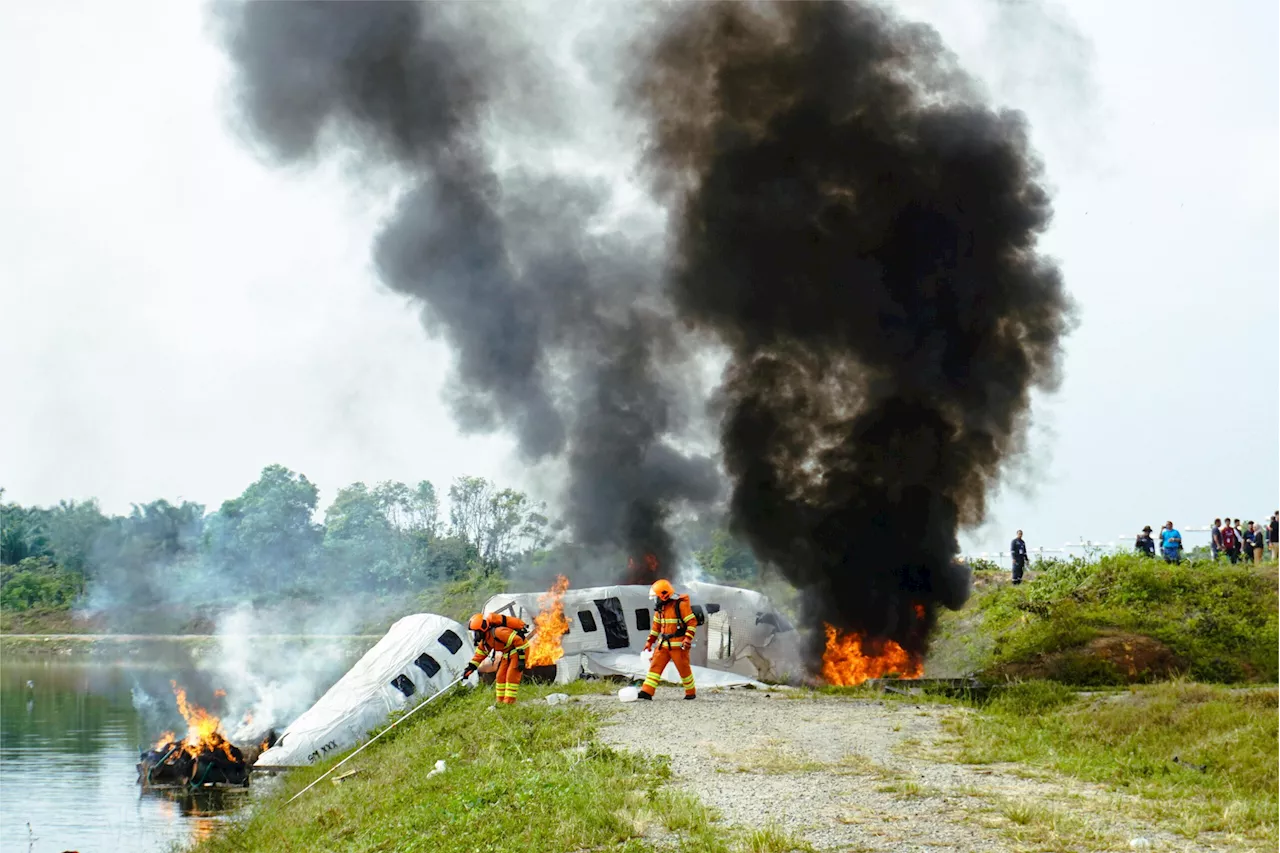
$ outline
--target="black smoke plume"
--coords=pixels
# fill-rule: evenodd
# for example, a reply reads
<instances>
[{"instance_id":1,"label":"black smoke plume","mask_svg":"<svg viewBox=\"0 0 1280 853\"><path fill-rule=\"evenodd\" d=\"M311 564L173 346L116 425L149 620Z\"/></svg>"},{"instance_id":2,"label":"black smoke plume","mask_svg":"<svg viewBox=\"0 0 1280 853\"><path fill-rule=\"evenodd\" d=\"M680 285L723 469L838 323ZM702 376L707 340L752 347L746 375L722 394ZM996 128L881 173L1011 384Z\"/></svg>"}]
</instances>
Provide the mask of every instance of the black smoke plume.
<instances>
[{"instance_id":1,"label":"black smoke plume","mask_svg":"<svg viewBox=\"0 0 1280 853\"><path fill-rule=\"evenodd\" d=\"M1057 267L1035 250L1052 212L1022 114L985 107L929 27L901 23L870 3L828 3L737 4L682 5L641 54L633 101L655 128L647 158L658 190L673 208L671 298L682 318L719 336L733 351L721 393L723 459L733 482L732 527L806 593L812 617L923 653L938 604L958 608L968 595L968 572L956 563L958 527L979 523L1003 462L1023 449L1032 387L1053 388L1071 308Z\"/></svg>"},{"instance_id":2,"label":"black smoke plume","mask_svg":"<svg viewBox=\"0 0 1280 853\"><path fill-rule=\"evenodd\" d=\"M379 275L392 289L422 300L425 326L446 339L457 358L449 396L456 418L466 430L509 429L528 461L562 457L570 471L562 504L578 545L599 551L621 548L641 568L649 554L669 573L678 568L666 519L680 505L703 505L715 498L720 486L713 460L676 451L667 439L683 425L676 402L687 395L684 351L658 298L662 261L653 248L616 234L591 236L609 194L584 180L518 171L497 174L484 135L487 112L494 101L520 87L518 100L531 116L554 115L558 95L540 87L541 63L478 4L378 2L246 3L219 9L227 49L236 66L239 104L251 134L280 163L309 162L324 155L355 151L363 166L398 169L406 186L373 251Z\"/></svg>"},{"instance_id":3,"label":"black smoke plume","mask_svg":"<svg viewBox=\"0 0 1280 853\"><path fill-rule=\"evenodd\" d=\"M676 450L691 420L689 377L702 340L715 339L731 353L713 411L720 420L723 462L732 482L730 509L734 531L807 593L811 617L922 653L938 606L959 607L968 593L968 574L956 564L958 528L979 523L1003 464L1023 450L1032 388L1052 389L1071 309L1057 268L1036 249L1052 213L1022 115L986 107L933 32L863 3L685 4L645 6L641 15L656 18L628 57L624 106L651 129L644 164L670 214L668 240L636 240L597 229L607 189L557 174L497 170L485 140L486 117L498 102L552 115L555 96L534 51L483 15L486 4L289 3L239 5L224 11L227 48L236 65L241 105L252 134L281 162L306 162L333 151L352 151L373 167L399 169L408 186L375 246L376 267L390 287L423 301L425 324L446 338L458 358L451 402L465 428L511 430L527 459L563 459L570 473L563 504L579 545L622 548L636 559L627 580L648 579L647 553L675 569L666 519L679 505L706 506L718 496L713 462Z\"/></svg>"}]
</instances>

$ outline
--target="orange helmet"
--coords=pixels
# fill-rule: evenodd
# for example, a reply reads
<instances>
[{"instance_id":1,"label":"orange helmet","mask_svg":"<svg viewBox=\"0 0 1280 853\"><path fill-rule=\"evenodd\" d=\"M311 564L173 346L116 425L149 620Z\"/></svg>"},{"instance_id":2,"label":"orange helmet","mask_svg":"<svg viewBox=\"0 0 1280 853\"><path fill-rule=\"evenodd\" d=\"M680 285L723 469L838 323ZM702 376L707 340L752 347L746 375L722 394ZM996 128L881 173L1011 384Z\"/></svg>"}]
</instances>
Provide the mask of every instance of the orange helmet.
<instances>
[{"instance_id":1,"label":"orange helmet","mask_svg":"<svg viewBox=\"0 0 1280 853\"><path fill-rule=\"evenodd\" d=\"M675 591L671 583L665 579L661 579L653 583L650 590L650 595L657 598L660 601L666 601L675 595Z\"/></svg>"},{"instance_id":2,"label":"orange helmet","mask_svg":"<svg viewBox=\"0 0 1280 853\"><path fill-rule=\"evenodd\" d=\"M486 621L482 613L475 613L470 619L468 625L469 630L474 631L484 631L487 627Z\"/></svg>"}]
</instances>

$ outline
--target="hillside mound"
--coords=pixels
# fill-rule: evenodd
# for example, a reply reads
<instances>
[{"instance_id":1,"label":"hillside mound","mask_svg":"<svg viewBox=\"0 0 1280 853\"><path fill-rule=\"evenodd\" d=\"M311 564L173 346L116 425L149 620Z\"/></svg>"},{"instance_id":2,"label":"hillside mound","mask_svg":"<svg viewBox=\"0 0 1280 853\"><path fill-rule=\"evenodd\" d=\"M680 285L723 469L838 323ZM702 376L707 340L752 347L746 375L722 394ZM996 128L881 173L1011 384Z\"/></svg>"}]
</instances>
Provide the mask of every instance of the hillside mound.
<instances>
[{"instance_id":1,"label":"hillside mound","mask_svg":"<svg viewBox=\"0 0 1280 853\"><path fill-rule=\"evenodd\" d=\"M1210 564L1171 565L1131 555L1111 555L1097 560L1043 561L1034 565L1026 583L1015 587L997 573L977 572L973 595L963 611L945 614L925 673L936 676L975 673L989 680L1048 678L1081 686L1159 681L1180 674L1212 683L1276 682L1279 647L1277 624L1277 567Z\"/></svg>"}]
</instances>

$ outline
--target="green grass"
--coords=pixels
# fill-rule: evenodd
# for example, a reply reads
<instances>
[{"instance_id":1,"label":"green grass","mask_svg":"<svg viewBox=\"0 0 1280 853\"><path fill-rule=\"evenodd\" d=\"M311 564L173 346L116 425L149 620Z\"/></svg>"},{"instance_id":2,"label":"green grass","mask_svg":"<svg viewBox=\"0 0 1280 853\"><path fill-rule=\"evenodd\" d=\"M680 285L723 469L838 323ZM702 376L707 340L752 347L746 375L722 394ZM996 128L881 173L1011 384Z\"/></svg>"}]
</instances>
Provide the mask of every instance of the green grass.
<instances>
[{"instance_id":1,"label":"green grass","mask_svg":"<svg viewBox=\"0 0 1280 853\"><path fill-rule=\"evenodd\" d=\"M541 698L555 691L575 696L615 692L616 682L582 680L568 685L526 685L517 706L490 710L492 690L455 691L423 709L290 805L287 800L340 760L291 772L276 791L257 802L250 813L191 848L191 853L276 853L323 850L327 853L358 853L456 850L509 853L512 849L680 853L780 853L813 849L772 825L757 830L722 825L720 815L689 794L665 786L671 776L668 759L613 750L594 737L601 716L581 702L549 707ZM438 758L447 761L446 773L426 778ZM359 770L335 786L332 778Z\"/></svg>"},{"instance_id":2,"label":"green grass","mask_svg":"<svg viewBox=\"0 0 1280 853\"><path fill-rule=\"evenodd\" d=\"M279 791L256 805L249 816L194 848L203 853L230 851L420 851L457 850L478 851L608 849L645 850L635 817L636 806L651 799L670 772L664 762L612 750L593 739L597 716L577 702L553 707L535 700L559 687L526 687L519 705L491 710L491 690L456 691L437 700L343 767L341 774L358 768L362 771L337 785L325 780L289 806L286 801L335 762L289 773ZM426 775L438 758L447 761L448 771L430 778ZM692 819L676 827L677 835Z\"/></svg>"},{"instance_id":3,"label":"green grass","mask_svg":"<svg viewBox=\"0 0 1280 853\"><path fill-rule=\"evenodd\" d=\"M465 623L467 619L481 608L488 599L507 590L507 580L498 574L486 575L475 571L467 577L421 592L415 600L417 606L414 612L431 612Z\"/></svg>"},{"instance_id":4,"label":"green grass","mask_svg":"<svg viewBox=\"0 0 1280 853\"><path fill-rule=\"evenodd\" d=\"M1031 682L1002 691L978 713L954 718L948 723L961 738L957 759L968 763L1021 762L1135 795L1135 816L1165 824L1193 839L1203 832L1222 832L1275 847L1280 809L1277 799L1277 691L1269 688L1244 690L1177 682L1080 697L1066 687L1048 682ZM1172 763L1175 755L1185 762L1208 766L1204 773ZM1038 813L1024 823L1044 823Z\"/></svg>"},{"instance_id":5,"label":"green grass","mask_svg":"<svg viewBox=\"0 0 1280 853\"><path fill-rule=\"evenodd\" d=\"M38 607L20 611L6 609L0 610L0 634L66 634L89 633L98 630L98 626L89 621L77 617L69 607L60 607L54 608Z\"/></svg>"},{"instance_id":6,"label":"green grass","mask_svg":"<svg viewBox=\"0 0 1280 853\"><path fill-rule=\"evenodd\" d=\"M747 833L740 843L739 849L747 853L806 853L813 853L814 849L810 844L791 835L775 824L768 824Z\"/></svg>"},{"instance_id":7,"label":"green grass","mask_svg":"<svg viewBox=\"0 0 1280 853\"><path fill-rule=\"evenodd\" d=\"M1141 672L1134 676L1078 651L1092 640L1109 635L1134 635L1156 639L1176 655L1182 671L1196 680L1214 683L1274 683L1279 676L1277 662L1280 645L1278 626L1277 576L1275 566L1234 566L1224 563L1168 565L1161 561L1129 555L1112 555L1100 559L1037 563L1031 581L1018 587L1005 583L984 583L963 613L943 615L940 643L963 643L980 657L976 668L996 676L1005 665L1045 660L1045 675L1074 684L1116 684L1149 677ZM964 622L964 631L948 632L948 621ZM957 659L966 656L957 648Z\"/></svg>"}]
</instances>

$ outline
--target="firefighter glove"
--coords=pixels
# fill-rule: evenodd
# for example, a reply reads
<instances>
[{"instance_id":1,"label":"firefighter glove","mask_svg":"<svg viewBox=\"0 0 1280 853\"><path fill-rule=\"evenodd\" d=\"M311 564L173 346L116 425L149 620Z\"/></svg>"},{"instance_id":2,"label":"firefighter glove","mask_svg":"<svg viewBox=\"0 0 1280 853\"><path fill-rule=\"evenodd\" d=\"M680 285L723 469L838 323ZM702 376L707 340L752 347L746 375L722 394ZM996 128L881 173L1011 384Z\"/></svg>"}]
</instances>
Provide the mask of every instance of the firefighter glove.
<instances>
[{"instance_id":1,"label":"firefighter glove","mask_svg":"<svg viewBox=\"0 0 1280 853\"><path fill-rule=\"evenodd\" d=\"M687 651L690 649L692 642L690 638L687 637L681 641L681 648L683 651Z\"/></svg>"},{"instance_id":2,"label":"firefighter glove","mask_svg":"<svg viewBox=\"0 0 1280 853\"><path fill-rule=\"evenodd\" d=\"M462 674L462 678L464 681L467 679L476 671L477 667L473 664L469 663L464 669Z\"/></svg>"},{"instance_id":3,"label":"firefighter glove","mask_svg":"<svg viewBox=\"0 0 1280 853\"><path fill-rule=\"evenodd\" d=\"M651 652L653 647L653 641L649 640L644 647L644 652Z\"/></svg>"}]
</instances>

